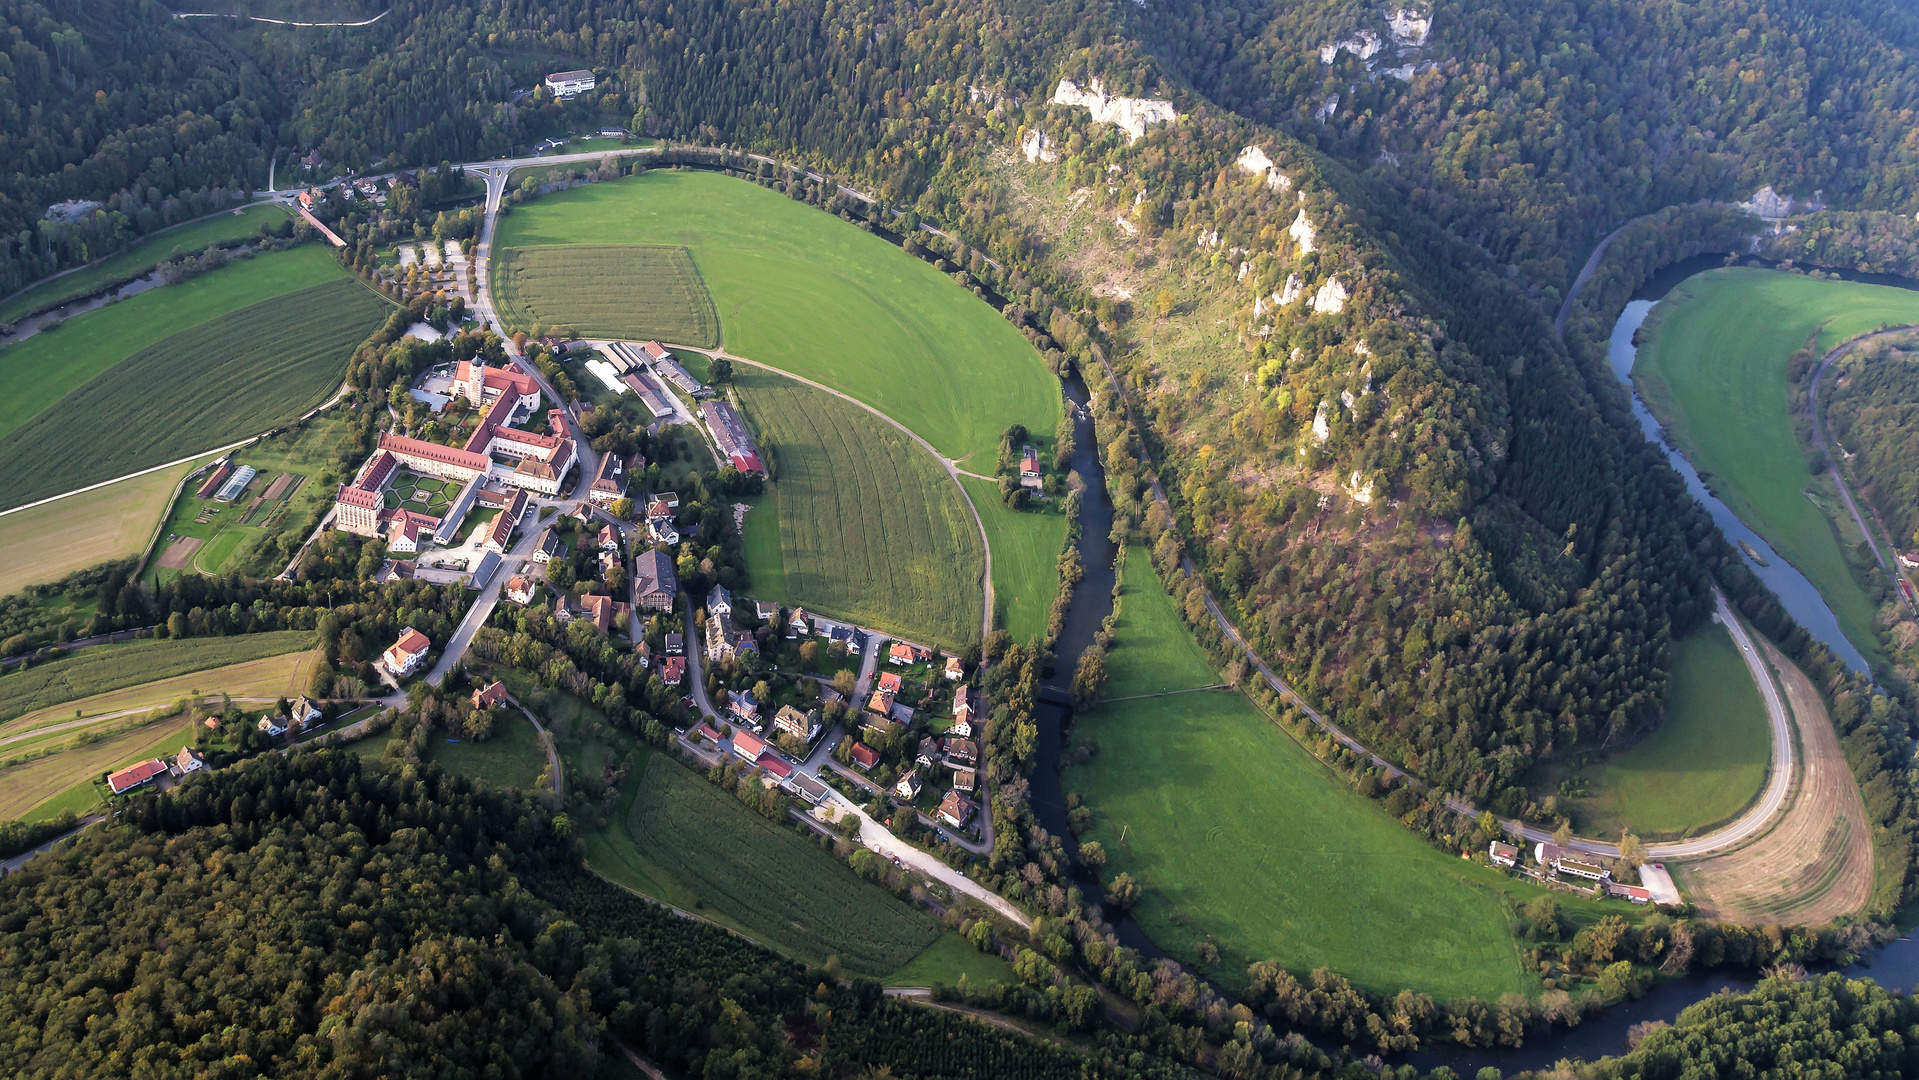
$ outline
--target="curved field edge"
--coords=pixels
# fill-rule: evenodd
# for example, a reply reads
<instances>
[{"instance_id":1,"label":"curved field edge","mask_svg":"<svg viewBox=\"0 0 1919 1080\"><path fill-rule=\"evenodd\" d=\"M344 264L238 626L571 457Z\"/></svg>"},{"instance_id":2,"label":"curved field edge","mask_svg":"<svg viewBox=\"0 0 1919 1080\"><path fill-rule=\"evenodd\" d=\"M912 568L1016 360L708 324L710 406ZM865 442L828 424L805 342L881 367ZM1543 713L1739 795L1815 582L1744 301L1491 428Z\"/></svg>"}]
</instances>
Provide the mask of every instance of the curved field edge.
<instances>
[{"instance_id":1,"label":"curved field edge","mask_svg":"<svg viewBox=\"0 0 1919 1080\"><path fill-rule=\"evenodd\" d=\"M1762 793L1772 764L1770 730L1763 699L1727 629L1713 623L1676 644L1664 713L1657 727L1634 744L1582 769L1584 796L1560 797L1580 836L1615 837L1625 829L1646 840L1663 840L1703 834L1740 816Z\"/></svg>"},{"instance_id":2,"label":"curved field edge","mask_svg":"<svg viewBox=\"0 0 1919 1080\"><path fill-rule=\"evenodd\" d=\"M0 731L14 726L7 723L31 711L130 686L258 658L310 648L314 642L312 632L295 630L229 637L205 637L138 641L125 644L96 646L77 653L0 677Z\"/></svg>"},{"instance_id":3,"label":"curved field edge","mask_svg":"<svg viewBox=\"0 0 1919 1080\"><path fill-rule=\"evenodd\" d=\"M174 334L137 352L0 439L0 467L18 479L0 499L7 506L20 505L234 442L293 419L325 400L339 385L350 353L387 312L390 304L353 279L340 279L260 302ZM97 437L103 423L111 425L115 438L104 442Z\"/></svg>"},{"instance_id":4,"label":"curved field edge","mask_svg":"<svg viewBox=\"0 0 1919 1080\"><path fill-rule=\"evenodd\" d=\"M1870 659L1882 659L1873 625L1876 607L1852 575L1835 522L1807 495L1817 487L1790 408L1787 368L1793 353L1811 342L1819 352L1883 323L1919 323L1919 291L1867 284L1823 280L1777 271L1730 267L1690 277L1651 310L1633 373L1643 399L1722 499L1815 586L1834 611L1847 638Z\"/></svg>"},{"instance_id":5,"label":"curved field edge","mask_svg":"<svg viewBox=\"0 0 1919 1080\"><path fill-rule=\"evenodd\" d=\"M674 762L655 755L647 764L627 822L637 851L695 895L696 901L726 913L751 935L790 954L816 963L836 954L849 970L881 977L900 968L931 945L942 931L934 920L866 882L783 824L768 820Z\"/></svg>"},{"instance_id":6,"label":"curved field edge","mask_svg":"<svg viewBox=\"0 0 1919 1080\"><path fill-rule=\"evenodd\" d=\"M999 314L933 267L840 219L743 180L705 171L659 171L542 196L501 219L494 246L504 249L559 244L666 244L689 248L718 308L727 351L836 387L898 420L947 455L990 465L1001 433L1015 422L1037 431L1050 431L1059 411L1056 381L1030 343Z\"/></svg>"},{"instance_id":7,"label":"curved field edge","mask_svg":"<svg viewBox=\"0 0 1919 1080\"><path fill-rule=\"evenodd\" d=\"M1070 523L1064 515L1056 512L1015 511L1004 505L995 482L962 475L959 482L967 489L983 523L991 550L997 625L1007 630L1016 642L1034 642L1044 633L1053 604L1061 588L1057 561Z\"/></svg>"},{"instance_id":8,"label":"curved field edge","mask_svg":"<svg viewBox=\"0 0 1919 1080\"><path fill-rule=\"evenodd\" d=\"M0 517L0 595L8 595L30 585L54 582L77 570L140 554L153 536L182 478L199 464L195 460Z\"/></svg>"},{"instance_id":9,"label":"curved field edge","mask_svg":"<svg viewBox=\"0 0 1919 1080\"><path fill-rule=\"evenodd\" d=\"M736 387L743 410L771 459L778 517L783 596L778 599L933 644L961 647L978 639L984 563L977 522L951 477L920 445L856 405L775 373L750 368L736 374Z\"/></svg>"}]
</instances>

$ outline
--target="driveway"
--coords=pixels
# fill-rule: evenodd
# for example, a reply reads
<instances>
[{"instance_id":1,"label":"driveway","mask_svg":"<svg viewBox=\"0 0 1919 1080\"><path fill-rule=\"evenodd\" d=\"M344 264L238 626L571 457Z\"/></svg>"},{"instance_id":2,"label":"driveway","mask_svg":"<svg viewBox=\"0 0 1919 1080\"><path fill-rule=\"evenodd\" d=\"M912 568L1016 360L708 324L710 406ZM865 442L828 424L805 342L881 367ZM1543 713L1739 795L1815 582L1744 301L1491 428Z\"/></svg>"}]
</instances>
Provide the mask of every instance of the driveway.
<instances>
[{"instance_id":1,"label":"driveway","mask_svg":"<svg viewBox=\"0 0 1919 1080\"><path fill-rule=\"evenodd\" d=\"M542 531L536 518L532 525L521 525L521 537L502 558L502 564L472 604L451 638L440 659L424 678L432 687L441 685L449 671L465 654L478 630L486 623L497 603L506 582L512 576L513 568L530 557Z\"/></svg>"}]
</instances>

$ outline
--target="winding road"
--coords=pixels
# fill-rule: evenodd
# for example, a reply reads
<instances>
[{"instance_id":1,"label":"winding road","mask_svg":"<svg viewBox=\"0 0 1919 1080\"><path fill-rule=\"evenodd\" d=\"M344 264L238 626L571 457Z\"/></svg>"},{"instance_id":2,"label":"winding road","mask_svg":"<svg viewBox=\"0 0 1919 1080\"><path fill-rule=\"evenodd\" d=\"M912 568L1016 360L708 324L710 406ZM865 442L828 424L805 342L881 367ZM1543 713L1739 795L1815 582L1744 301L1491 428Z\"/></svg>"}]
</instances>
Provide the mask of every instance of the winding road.
<instances>
[{"instance_id":1,"label":"winding road","mask_svg":"<svg viewBox=\"0 0 1919 1080\"><path fill-rule=\"evenodd\" d=\"M1836 346L1822 357L1811 378L1808 402L1812 420L1814 448L1827 456L1827 473L1839 492L1849 514L1867 543L1878 565L1911 585L1902 565L1889 562L1879 545L1873 529L1868 526L1860 510L1851 487L1830 450L1820 398L1822 383L1831 364L1857 346L1882 338L1909 334L1919 327L1902 326L1889 328L1855 337ZM1919 604L1901 590L1901 600L1918 608ZM1885 535L1891 537L1875 513L1872 518Z\"/></svg>"}]
</instances>

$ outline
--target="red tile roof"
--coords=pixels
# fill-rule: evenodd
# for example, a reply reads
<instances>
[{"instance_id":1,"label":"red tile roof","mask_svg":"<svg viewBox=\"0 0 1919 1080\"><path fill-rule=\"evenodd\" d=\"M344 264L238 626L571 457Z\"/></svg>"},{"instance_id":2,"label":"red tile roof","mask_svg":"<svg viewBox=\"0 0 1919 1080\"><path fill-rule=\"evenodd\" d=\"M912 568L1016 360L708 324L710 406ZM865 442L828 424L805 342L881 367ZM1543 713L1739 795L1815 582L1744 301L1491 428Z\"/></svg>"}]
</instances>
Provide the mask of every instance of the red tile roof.
<instances>
[{"instance_id":1,"label":"red tile roof","mask_svg":"<svg viewBox=\"0 0 1919 1080\"><path fill-rule=\"evenodd\" d=\"M863 743L856 743L851 750L851 756L856 765L863 769L869 769L879 763L879 753Z\"/></svg>"},{"instance_id":2,"label":"red tile roof","mask_svg":"<svg viewBox=\"0 0 1919 1080\"><path fill-rule=\"evenodd\" d=\"M735 753L756 758L767 750L767 745L766 741L751 733L743 730L736 730L732 737Z\"/></svg>"},{"instance_id":3,"label":"red tile roof","mask_svg":"<svg viewBox=\"0 0 1919 1080\"><path fill-rule=\"evenodd\" d=\"M338 496L338 501L347 505L367 509L378 510L383 508L383 501L380 495L372 491L355 486L342 486Z\"/></svg>"},{"instance_id":4,"label":"red tile roof","mask_svg":"<svg viewBox=\"0 0 1919 1080\"><path fill-rule=\"evenodd\" d=\"M422 633L414 629L409 628L396 642L393 648L402 653L412 655L427 651L430 647L430 639Z\"/></svg>"},{"instance_id":5,"label":"red tile roof","mask_svg":"<svg viewBox=\"0 0 1919 1080\"><path fill-rule=\"evenodd\" d=\"M884 692L897 694L902 685L902 678L897 672L881 672L879 679L879 689Z\"/></svg>"},{"instance_id":6,"label":"red tile roof","mask_svg":"<svg viewBox=\"0 0 1919 1080\"><path fill-rule=\"evenodd\" d=\"M106 779L113 794L119 794L138 786L167 771L165 763L159 759L150 759L112 773Z\"/></svg>"},{"instance_id":7,"label":"red tile roof","mask_svg":"<svg viewBox=\"0 0 1919 1080\"><path fill-rule=\"evenodd\" d=\"M379 449L390 451L397 457L404 458L410 456L484 473L490 468L491 460L484 454L458 449L422 440L382 433L379 440Z\"/></svg>"},{"instance_id":8,"label":"red tile roof","mask_svg":"<svg viewBox=\"0 0 1919 1080\"><path fill-rule=\"evenodd\" d=\"M473 703L476 708L489 708L503 703L507 697L507 691L503 684L496 680L474 694Z\"/></svg>"},{"instance_id":9,"label":"red tile roof","mask_svg":"<svg viewBox=\"0 0 1919 1080\"><path fill-rule=\"evenodd\" d=\"M790 776L793 771L792 765L771 752L763 752L755 762L759 768L778 779L783 780Z\"/></svg>"}]
</instances>

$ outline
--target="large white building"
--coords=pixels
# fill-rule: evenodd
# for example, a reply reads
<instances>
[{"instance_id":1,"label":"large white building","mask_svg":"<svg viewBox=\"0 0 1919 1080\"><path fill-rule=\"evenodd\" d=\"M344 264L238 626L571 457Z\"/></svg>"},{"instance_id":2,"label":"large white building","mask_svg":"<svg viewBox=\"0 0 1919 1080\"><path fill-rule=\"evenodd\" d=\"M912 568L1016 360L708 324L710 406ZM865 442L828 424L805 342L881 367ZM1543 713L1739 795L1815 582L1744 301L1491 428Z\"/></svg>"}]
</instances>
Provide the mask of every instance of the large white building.
<instances>
[{"instance_id":1,"label":"large white building","mask_svg":"<svg viewBox=\"0 0 1919 1080\"><path fill-rule=\"evenodd\" d=\"M568 98L592 90L596 84L596 78L592 70L576 70L550 74L544 78L544 85L553 96L560 98Z\"/></svg>"}]
</instances>

